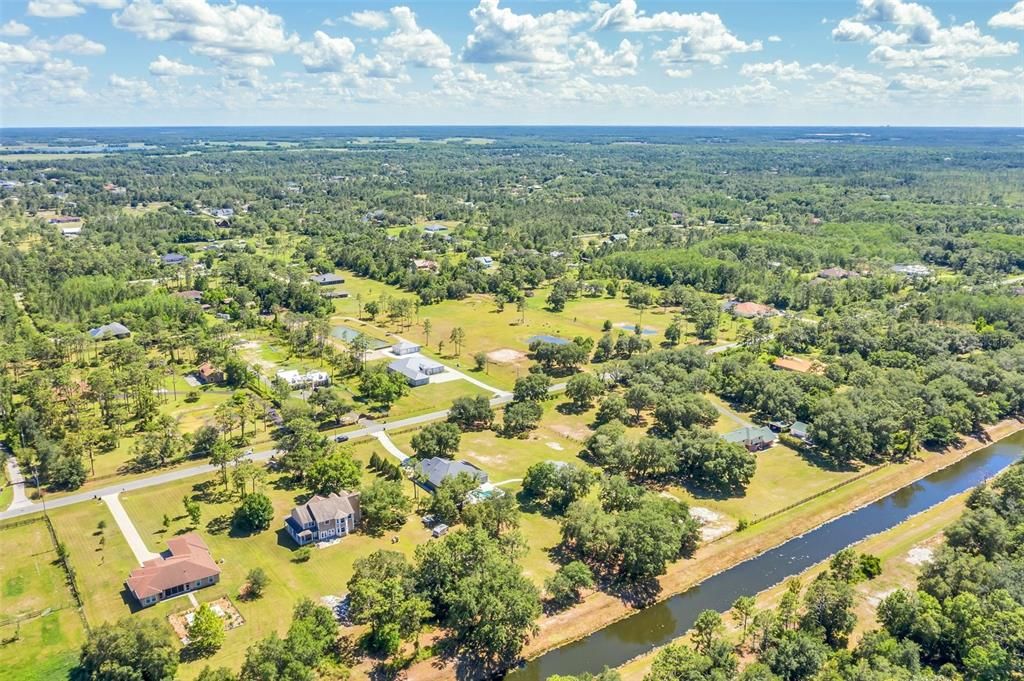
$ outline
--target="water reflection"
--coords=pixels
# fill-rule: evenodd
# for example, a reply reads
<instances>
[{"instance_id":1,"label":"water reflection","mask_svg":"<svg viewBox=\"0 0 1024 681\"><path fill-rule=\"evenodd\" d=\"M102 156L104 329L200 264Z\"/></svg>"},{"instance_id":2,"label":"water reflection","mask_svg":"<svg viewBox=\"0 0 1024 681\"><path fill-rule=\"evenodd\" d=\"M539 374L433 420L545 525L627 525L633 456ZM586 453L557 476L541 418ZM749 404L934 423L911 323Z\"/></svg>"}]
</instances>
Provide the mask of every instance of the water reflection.
<instances>
[{"instance_id":1,"label":"water reflection","mask_svg":"<svg viewBox=\"0 0 1024 681\"><path fill-rule=\"evenodd\" d=\"M847 515L843 516L744 563L739 564L678 595L612 624L584 639L549 652L508 675L509 681L538 681L554 674L575 674L601 671L605 666L614 667L669 641L691 628L698 614L705 609L725 611L737 597L766 589L819 562L841 549L866 537L886 530L950 497L973 487L993 476L1024 454L1024 432L980 450L967 458Z\"/></svg>"}]
</instances>

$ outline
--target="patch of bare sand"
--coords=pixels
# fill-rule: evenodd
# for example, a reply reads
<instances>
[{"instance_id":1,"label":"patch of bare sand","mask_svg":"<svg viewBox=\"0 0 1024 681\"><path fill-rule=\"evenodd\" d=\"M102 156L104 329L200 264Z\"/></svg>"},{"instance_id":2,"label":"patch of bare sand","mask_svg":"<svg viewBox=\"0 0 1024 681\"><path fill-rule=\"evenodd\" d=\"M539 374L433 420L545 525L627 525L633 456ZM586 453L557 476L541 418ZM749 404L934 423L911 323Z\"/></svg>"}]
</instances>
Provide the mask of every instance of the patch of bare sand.
<instances>
[{"instance_id":1,"label":"patch of bare sand","mask_svg":"<svg viewBox=\"0 0 1024 681\"><path fill-rule=\"evenodd\" d=\"M559 451L563 451L564 447L560 444L556 442L550 441L546 443L546 446L554 450Z\"/></svg>"},{"instance_id":2,"label":"patch of bare sand","mask_svg":"<svg viewBox=\"0 0 1024 681\"><path fill-rule=\"evenodd\" d=\"M691 516L698 520L701 525L701 537L704 542L708 542L728 533L734 529L734 523L729 517L705 507L691 506L690 511Z\"/></svg>"},{"instance_id":3,"label":"patch of bare sand","mask_svg":"<svg viewBox=\"0 0 1024 681\"><path fill-rule=\"evenodd\" d=\"M480 452L473 450L467 450L466 455L477 462L485 465L489 464L494 465L501 465L508 462L508 457L504 455L495 453L491 454L481 454Z\"/></svg>"},{"instance_id":4,"label":"patch of bare sand","mask_svg":"<svg viewBox=\"0 0 1024 681\"><path fill-rule=\"evenodd\" d=\"M873 608L877 608L884 599L897 590L894 587L876 592L871 592L865 595L866 602Z\"/></svg>"},{"instance_id":5,"label":"patch of bare sand","mask_svg":"<svg viewBox=\"0 0 1024 681\"><path fill-rule=\"evenodd\" d=\"M934 555L934 549L926 546L917 546L910 549L907 554L905 559L907 563L917 566L931 562Z\"/></svg>"},{"instance_id":6,"label":"patch of bare sand","mask_svg":"<svg viewBox=\"0 0 1024 681\"><path fill-rule=\"evenodd\" d=\"M488 360L497 364L513 364L521 361L527 358L525 353L513 349L503 348L486 353Z\"/></svg>"},{"instance_id":7,"label":"patch of bare sand","mask_svg":"<svg viewBox=\"0 0 1024 681\"><path fill-rule=\"evenodd\" d=\"M552 431L568 439L579 442L585 441L590 436L591 431L584 426L573 426L566 424L553 424L546 426Z\"/></svg>"}]
</instances>

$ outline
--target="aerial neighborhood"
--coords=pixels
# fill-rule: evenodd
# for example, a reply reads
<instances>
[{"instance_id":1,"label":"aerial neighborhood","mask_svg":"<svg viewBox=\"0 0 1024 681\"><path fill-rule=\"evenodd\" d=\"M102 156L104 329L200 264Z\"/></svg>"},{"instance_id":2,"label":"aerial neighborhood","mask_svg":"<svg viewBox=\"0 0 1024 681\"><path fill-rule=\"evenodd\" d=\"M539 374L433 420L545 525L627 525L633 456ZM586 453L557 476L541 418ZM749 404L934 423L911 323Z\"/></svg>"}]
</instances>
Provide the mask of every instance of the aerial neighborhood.
<instances>
[{"instance_id":1,"label":"aerial neighborhood","mask_svg":"<svg viewBox=\"0 0 1024 681\"><path fill-rule=\"evenodd\" d=\"M628 681L1020 681L1024 676L1024 463L1024 168L1019 128L670 127L209 127L0 128L0 646L0 679L315 681L338 679ZM324 78L317 96L363 98L367 78L385 102L411 78L394 60L415 50L440 94L396 107L395 114L454 106L495 59L518 55L488 87L495 106L548 106L535 89L556 78L579 93L596 85L607 107L629 111L643 93L615 85L641 54L675 72L679 116L711 101L693 95L702 65L730 78L711 47L772 54L797 34L738 44L712 14L632 2L547 6L534 22L493 0L470 11L479 28L461 51L444 51L409 7L375 7L325 21L320 3L301 3L318 36L311 44L267 18L286 2L35 2L24 30L37 31L39 12L98 15L168 44L145 78L176 93L162 100L125 75L102 90L113 106L215 105L263 121L288 105L298 78ZM870 42L879 60L929 39L943 46L982 30L923 21L918 3L861 1L856 19L831 21L845 48ZM67 55L100 57L87 38L33 36L0 46L7 70L33 58L32 78L4 83L4 99L65 73L69 108L83 106ZM771 73L787 72L786 89L828 78L854 78L795 104L809 112L873 80L805 59L746 68L752 90L728 90L730 101L781 90L766 86ZM266 41L291 75L276 88L263 81ZM879 110L929 82L892 76ZM23 30L14 18L0 26L5 41Z\"/></svg>"}]
</instances>

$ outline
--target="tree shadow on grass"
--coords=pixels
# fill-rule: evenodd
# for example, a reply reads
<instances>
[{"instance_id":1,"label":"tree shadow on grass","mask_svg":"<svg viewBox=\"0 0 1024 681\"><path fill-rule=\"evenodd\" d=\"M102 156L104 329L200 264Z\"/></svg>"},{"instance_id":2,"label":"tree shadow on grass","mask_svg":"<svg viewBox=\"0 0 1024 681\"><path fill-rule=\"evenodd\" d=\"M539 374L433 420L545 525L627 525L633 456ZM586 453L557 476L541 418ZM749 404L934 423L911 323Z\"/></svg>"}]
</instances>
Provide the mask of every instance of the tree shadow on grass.
<instances>
[{"instance_id":1,"label":"tree shadow on grass","mask_svg":"<svg viewBox=\"0 0 1024 681\"><path fill-rule=\"evenodd\" d=\"M206 530L212 535L217 535L222 534L228 531L232 528L233 520L230 514L222 514L211 519L206 525Z\"/></svg>"},{"instance_id":2,"label":"tree shadow on grass","mask_svg":"<svg viewBox=\"0 0 1024 681\"><path fill-rule=\"evenodd\" d=\"M566 416L581 415L590 409L592 405L582 406L570 401L566 401L556 405L555 410L559 413Z\"/></svg>"},{"instance_id":3,"label":"tree shadow on grass","mask_svg":"<svg viewBox=\"0 0 1024 681\"><path fill-rule=\"evenodd\" d=\"M212 504L223 503L229 500L231 496L230 492L224 488L222 480L207 480L196 484L192 488L192 497L202 502Z\"/></svg>"},{"instance_id":4,"label":"tree shadow on grass","mask_svg":"<svg viewBox=\"0 0 1024 681\"><path fill-rule=\"evenodd\" d=\"M824 471L850 473L859 471L863 466L860 462L854 461L838 461L825 455L819 449L804 446L795 450L799 457L809 464ZM770 449L762 453L765 455L770 455L771 451ZM864 462L873 465L879 461L874 462Z\"/></svg>"}]
</instances>

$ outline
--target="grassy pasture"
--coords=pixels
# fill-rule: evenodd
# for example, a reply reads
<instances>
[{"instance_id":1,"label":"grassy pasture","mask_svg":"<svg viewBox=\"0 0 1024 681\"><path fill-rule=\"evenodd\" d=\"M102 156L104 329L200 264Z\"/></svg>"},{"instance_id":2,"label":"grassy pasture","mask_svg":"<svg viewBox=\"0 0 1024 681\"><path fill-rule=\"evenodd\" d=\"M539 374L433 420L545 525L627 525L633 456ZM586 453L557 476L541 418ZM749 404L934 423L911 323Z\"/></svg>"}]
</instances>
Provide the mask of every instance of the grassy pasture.
<instances>
[{"instance_id":1,"label":"grassy pasture","mask_svg":"<svg viewBox=\"0 0 1024 681\"><path fill-rule=\"evenodd\" d=\"M64 570L57 562L57 553L45 524L41 518L29 523L14 523L0 527L0 542L7 550L0 568L0 623L0 655L4 656L0 669L0 680L40 680L64 677L76 665L78 648L85 638L85 630L66 582ZM17 625L12 621L19 617L32 617Z\"/></svg>"}]
</instances>

